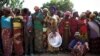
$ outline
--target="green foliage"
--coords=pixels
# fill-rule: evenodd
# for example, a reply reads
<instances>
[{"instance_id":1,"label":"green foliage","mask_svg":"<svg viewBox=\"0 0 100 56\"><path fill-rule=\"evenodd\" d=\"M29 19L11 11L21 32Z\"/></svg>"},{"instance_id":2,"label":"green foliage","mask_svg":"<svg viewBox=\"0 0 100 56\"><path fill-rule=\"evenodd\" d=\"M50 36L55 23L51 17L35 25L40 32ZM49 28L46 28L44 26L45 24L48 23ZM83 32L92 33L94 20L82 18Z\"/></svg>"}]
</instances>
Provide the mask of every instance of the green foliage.
<instances>
[{"instance_id":1,"label":"green foliage","mask_svg":"<svg viewBox=\"0 0 100 56\"><path fill-rule=\"evenodd\" d=\"M0 8L5 7L3 6L8 6L14 9L15 8L22 8L22 3L23 5L24 0L20 1L22 0L0 0Z\"/></svg>"},{"instance_id":2,"label":"green foliage","mask_svg":"<svg viewBox=\"0 0 100 56\"><path fill-rule=\"evenodd\" d=\"M1 8L9 1L6 0L0 0L0 8Z\"/></svg>"},{"instance_id":3,"label":"green foliage","mask_svg":"<svg viewBox=\"0 0 100 56\"><path fill-rule=\"evenodd\" d=\"M42 9L43 8L50 8L52 6L56 6L58 10L66 11L67 10L72 11L73 5L70 1L71 0L51 0L51 1L44 4L43 5Z\"/></svg>"},{"instance_id":4,"label":"green foliage","mask_svg":"<svg viewBox=\"0 0 100 56\"><path fill-rule=\"evenodd\" d=\"M17 0L9 0L10 4L9 2L10 7L14 9L15 8L22 8L22 3L23 5L24 0L23 1Z\"/></svg>"}]
</instances>

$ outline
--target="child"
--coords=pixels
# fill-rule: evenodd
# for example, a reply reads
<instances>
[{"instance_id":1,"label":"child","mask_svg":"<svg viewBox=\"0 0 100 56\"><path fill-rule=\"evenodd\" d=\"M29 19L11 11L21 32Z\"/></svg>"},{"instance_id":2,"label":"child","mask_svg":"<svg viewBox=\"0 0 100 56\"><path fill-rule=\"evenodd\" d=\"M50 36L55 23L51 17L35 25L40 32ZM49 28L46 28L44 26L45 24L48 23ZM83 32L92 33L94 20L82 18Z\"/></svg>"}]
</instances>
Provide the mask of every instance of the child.
<instances>
[{"instance_id":1,"label":"child","mask_svg":"<svg viewBox=\"0 0 100 56\"><path fill-rule=\"evenodd\" d=\"M87 51L88 49L89 51L88 42L82 41L80 37L80 33L78 32L76 32L74 36L75 36L75 39L72 40L69 45L69 49L71 50L71 54L74 56L85 56Z\"/></svg>"}]
</instances>

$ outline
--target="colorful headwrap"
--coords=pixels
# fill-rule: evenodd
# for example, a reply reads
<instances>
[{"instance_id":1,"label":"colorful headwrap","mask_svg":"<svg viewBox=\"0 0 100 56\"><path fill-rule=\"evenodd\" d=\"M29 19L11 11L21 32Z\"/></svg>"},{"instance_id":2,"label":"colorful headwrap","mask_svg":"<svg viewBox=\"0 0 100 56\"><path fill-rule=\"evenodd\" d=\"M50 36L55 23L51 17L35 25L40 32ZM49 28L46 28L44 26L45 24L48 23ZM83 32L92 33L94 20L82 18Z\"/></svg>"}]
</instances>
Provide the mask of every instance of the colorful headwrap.
<instances>
[{"instance_id":1,"label":"colorful headwrap","mask_svg":"<svg viewBox=\"0 0 100 56\"><path fill-rule=\"evenodd\" d=\"M55 13L57 9L55 8L57 7L54 6L50 7L50 11L53 13Z\"/></svg>"},{"instance_id":2,"label":"colorful headwrap","mask_svg":"<svg viewBox=\"0 0 100 56\"><path fill-rule=\"evenodd\" d=\"M45 8L42 10L49 11L48 8Z\"/></svg>"}]
</instances>

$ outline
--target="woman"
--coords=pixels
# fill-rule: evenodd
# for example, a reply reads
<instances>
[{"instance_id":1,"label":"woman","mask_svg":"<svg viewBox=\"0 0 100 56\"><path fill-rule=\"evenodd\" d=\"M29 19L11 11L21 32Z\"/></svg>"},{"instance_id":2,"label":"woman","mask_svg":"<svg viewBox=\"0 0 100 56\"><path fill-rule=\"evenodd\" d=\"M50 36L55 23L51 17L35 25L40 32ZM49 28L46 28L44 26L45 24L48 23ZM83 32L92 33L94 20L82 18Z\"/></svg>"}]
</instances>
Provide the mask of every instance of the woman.
<instances>
[{"instance_id":1,"label":"woman","mask_svg":"<svg viewBox=\"0 0 100 56\"><path fill-rule=\"evenodd\" d=\"M88 30L87 25L87 21L85 13L83 12L81 15L79 20L78 21L78 28L80 29L78 29L80 33L82 40L87 41L88 41L88 33L87 28Z\"/></svg>"},{"instance_id":2,"label":"woman","mask_svg":"<svg viewBox=\"0 0 100 56\"><path fill-rule=\"evenodd\" d=\"M3 46L3 52L4 50L3 56L11 56L12 52L12 45L13 47L12 43L13 45L12 41L13 43L12 36L12 19L10 15L12 13L10 9L8 8L4 8L3 10L4 14L5 15L1 17L1 30L2 36L1 34Z\"/></svg>"},{"instance_id":3,"label":"woman","mask_svg":"<svg viewBox=\"0 0 100 56\"><path fill-rule=\"evenodd\" d=\"M89 39L90 51L93 53L99 53L100 51L99 41L100 39L100 29L98 25L96 24L94 20L95 20L95 14L90 14L90 18L89 16L90 20L89 22L88 20L88 24L89 34Z\"/></svg>"},{"instance_id":4,"label":"woman","mask_svg":"<svg viewBox=\"0 0 100 56\"><path fill-rule=\"evenodd\" d=\"M49 35L49 33L53 32L55 35L55 32L58 32L57 28L57 24L55 20L56 19L52 19L50 20L51 24L47 29L47 35ZM56 48L50 45L48 41L48 51L50 52L54 52L59 51L59 48Z\"/></svg>"},{"instance_id":5,"label":"woman","mask_svg":"<svg viewBox=\"0 0 100 56\"><path fill-rule=\"evenodd\" d=\"M70 28L71 36L69 40L70 41L73 39L75 32L79 31L78 30L78 20L76 20L77 16L78 16L76 12L74 12L73 15L73 17L68 20L69 22Z\"/></svg>"},{"instance_id":6,"label":"woman","mask_svg":"<svg viewBox=\"0 0 100 56\"><path fill-rule=\"evenodd\" d=\"M22 16L23 16L23 20L24 32L24 39L25 51L25 56L27 56L29 52L29 56L30 55L33 56L33 35L31 30L32 28L31 29L32 25L30 24L32 24L29 10L28 8L23 8L21 12ZM29 50L30 50L31 51L29 51Z\"/></svg>"},{"instance_id":7,"label":"woman","mask_svg":"<svg viewBox=\"0 0 100 56\"><path fill-rule=\"evenodd\" d=\"M71 35L70 28L69 21L68 21L71 14L69 11L65 12L64 16L65 16L64 20L63 18L59 25L59 31L61 35L63 40L62 44L61 49L64 51L68 50L69 39Z\"/></svg>"},{"instance_id":8,"label":"woman","mask_svg":"<svg viewBox=\"0 0 100 56\"><path fill-rule=\"evenodd\" d=\"M35 12L32 16L33 23L34 27L33 26L34 30L35 35L34 33L35 36L34 39L34 48L36 52L43 52L44 51L43 48L43 22L44 18L43 14L38 6L35 6L34 8Z\"/></svg>"},{"instance_id":9,"label":"woman","mask_svg":"<svg viewBox=\"0 0 100 56\"><path fill-rule=\"evenodd\" d=\"M16 8L14 12L15 12L15 16L12 22L13 22L13 40L14 52L16 56L22 56L24 52L23 47L23 31L22 18L24 17L20 16L20 10Z\"/></svg>"},{"instance_id":10,"label":"woman","mask_svg":"<svg viewBox=\"0 0 100 56\"><path fill-rule=\"evenodd\" d=\"M49 10L46 8L43 9L43 14L45 18L44 18L43 22L44 20L43 25L43 46L45 47L42 47L46 50L44 51L47 51L47 45L48 47L47 39L48 35L47 37L47 29L50 25L50 20L51 18L49 14Z\"/></svg>"}]
</instances>

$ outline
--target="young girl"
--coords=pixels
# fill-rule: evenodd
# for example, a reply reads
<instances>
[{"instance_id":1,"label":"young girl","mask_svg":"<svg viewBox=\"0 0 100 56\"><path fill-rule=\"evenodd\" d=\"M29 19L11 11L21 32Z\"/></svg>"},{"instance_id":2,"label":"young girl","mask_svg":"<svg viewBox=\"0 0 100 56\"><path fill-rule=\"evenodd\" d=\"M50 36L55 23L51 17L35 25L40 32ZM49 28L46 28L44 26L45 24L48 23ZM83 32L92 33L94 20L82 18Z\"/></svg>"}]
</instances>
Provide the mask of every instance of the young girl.
<instances>
[{"instance_id":1,"label":"young girl","mask_svg":"<svg viewBox=\"0 0 100 56\"><path fill-rule=\"evenodd\" d=\"M75 36L75 39L72 40L69 45L69 49L71 50L71 54L74 56L85 56L87 51L88 49L89 51L88 42L82 41L80 37L80 33L78 32L76 32L74 36Z\"/></svg>"}]
</instances>

